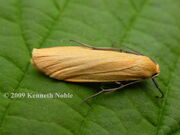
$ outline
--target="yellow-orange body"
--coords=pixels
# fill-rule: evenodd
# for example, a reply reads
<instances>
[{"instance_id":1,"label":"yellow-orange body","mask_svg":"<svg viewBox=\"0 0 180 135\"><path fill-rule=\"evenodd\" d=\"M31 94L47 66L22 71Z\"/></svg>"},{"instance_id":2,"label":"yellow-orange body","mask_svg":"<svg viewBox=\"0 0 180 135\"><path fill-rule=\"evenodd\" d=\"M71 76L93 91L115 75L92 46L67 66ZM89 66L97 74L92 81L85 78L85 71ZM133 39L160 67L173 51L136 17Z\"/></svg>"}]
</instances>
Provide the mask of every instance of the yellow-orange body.
<instances>
[{"instance_id":1,"label":"yellow-orange body","mask_svg":"<svg viewBox=\"0 0 180 135\"><path fill-rule=\"evenodd\" d=\"M31 61L34 66L39 70L43 72L47 75L53 78L60 80L68 81L73 82L111 82L120 81L137 80L141 80L153 77L155 74L159 74L160 70L159 65L154 62L149 58L145 56L133 54L114 51L106 50L97 50L86 47L82 47L70 46L68 47L58 47L38 49L34 49L32 53L32 57Z\"/></svg>"}]
</instances>

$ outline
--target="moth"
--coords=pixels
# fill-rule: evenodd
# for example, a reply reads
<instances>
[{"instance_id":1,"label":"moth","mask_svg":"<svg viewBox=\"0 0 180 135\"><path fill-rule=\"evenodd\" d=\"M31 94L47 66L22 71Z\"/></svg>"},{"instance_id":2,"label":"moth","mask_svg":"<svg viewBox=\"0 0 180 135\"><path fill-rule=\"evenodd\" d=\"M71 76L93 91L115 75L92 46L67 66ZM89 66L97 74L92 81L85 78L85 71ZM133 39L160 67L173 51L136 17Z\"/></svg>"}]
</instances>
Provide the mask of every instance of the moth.
<instances>
[{"instance_id":1,"label":"moth","mask_svg":"<svg viewBox=\"0 0 180 135\"><path fill-rule=\"evenodd\" d=\"M106 89L102 88L102 90L95 94L86 98L84 101L88 100L90 98L98 95L105 92L110 92L118 90L123 88L126 86L134 84L142 81L147 79L151 79L161 94L161 98L164 96L155 79L160 73L160 69L159 65L150 58L139 53L135 51L127 51L120 48L97 47L93 47L75 40L70 40L82 45L80 46L67 46L47 48L37 49L33 49L32 53L32 57L31 61L32 65L45 74L52 78L65 81L72 82L114 82L119 85L119 87ZM128 83L121 83L126 82Z\"/></svg>"}]
</instances>

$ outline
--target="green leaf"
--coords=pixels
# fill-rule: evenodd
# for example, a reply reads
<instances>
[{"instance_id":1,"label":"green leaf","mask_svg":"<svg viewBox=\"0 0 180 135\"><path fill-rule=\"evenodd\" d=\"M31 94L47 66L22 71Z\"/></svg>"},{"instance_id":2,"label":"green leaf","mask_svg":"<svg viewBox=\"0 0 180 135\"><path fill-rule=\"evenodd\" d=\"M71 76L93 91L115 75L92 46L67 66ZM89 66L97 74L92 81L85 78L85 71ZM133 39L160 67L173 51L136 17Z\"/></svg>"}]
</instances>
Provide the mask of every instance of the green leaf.
<instances>
[{"instance_id":1,"label":"green leaf","mask_svg":"<svg viewBox=\"0 0 180 135\"><path fill-rule=\"evenodd\" d=\"M180 62L179 58L180 52L180 0L0 0L0 94L0 135L101 135L180 135L180 92L178 92L180 87L180 73L179 68ZM159 94L155 87L150 80L124 89L116 92L103 94L82 104L79 104L83 99L99 90L99 84L91 84L71 83L55 80L48 77L38 71L30 64L31 52L33 48L42 48L58 46L76 45L68 41L71 39L77 40L95 46L113 46L117 47L126 46L142 53L154 59L161 66L161 73L157 80L165 95L164 99L156 99L155 96ZM61 93L68 93L73 94L73 98L27 98L28 94L33 94Z\"/></svg>"}]
</instances>

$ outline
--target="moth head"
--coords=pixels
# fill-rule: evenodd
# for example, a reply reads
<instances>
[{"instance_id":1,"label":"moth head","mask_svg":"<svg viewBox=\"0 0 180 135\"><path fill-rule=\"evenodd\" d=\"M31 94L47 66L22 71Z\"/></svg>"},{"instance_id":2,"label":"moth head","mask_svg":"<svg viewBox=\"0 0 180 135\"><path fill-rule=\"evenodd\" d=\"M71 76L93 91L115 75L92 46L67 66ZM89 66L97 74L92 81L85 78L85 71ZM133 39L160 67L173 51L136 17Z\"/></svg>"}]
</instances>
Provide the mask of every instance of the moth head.
<instances>
[{"instance_id":1,"label":"moth head","mask_svg":"<svg viewBox=\"0 0 180 135\"><path fill-rule=\"evenodd\" d=\"M158 64L156 64L156 70L154 74L152 75L152 79L153 78L157 77L160 73L160 68Z\"/></svg>"}]
</instances>

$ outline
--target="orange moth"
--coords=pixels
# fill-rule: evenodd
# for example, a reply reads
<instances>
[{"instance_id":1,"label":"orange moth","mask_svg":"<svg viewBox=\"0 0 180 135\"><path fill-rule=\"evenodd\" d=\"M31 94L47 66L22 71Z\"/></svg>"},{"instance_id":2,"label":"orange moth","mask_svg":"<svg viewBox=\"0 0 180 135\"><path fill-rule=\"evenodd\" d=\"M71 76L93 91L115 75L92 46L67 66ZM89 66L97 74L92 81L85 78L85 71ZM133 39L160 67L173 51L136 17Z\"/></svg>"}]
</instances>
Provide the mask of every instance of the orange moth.
<instances>
[{"instance_id":1,"label":"orange moth","mask_svg":"<svg viewBox=\"0 0 180 135\"><path fill-rule=\"evenodd\" d=\"M73 41L82 45L83 46L68 46L48 48L37 49L33 49L32 53L32 57L31 61L32 65L45 74L52 78L53 78L70 82L116 82L120 87L109 89L103 89L99 92L85 99L86 100L99 94L105 92L114 91L122 88L126 86L148 79L152 79L155 85L159 90L163 96L162 92L159 88L154 78L154 77L158 76L160 72L160 68L158 64L156 64L153 60L146 56L144 56L136 52L128 52L123 50L119 48L104 48L92 47L74 40ZM128 83L121 83L126 82Z\"/></svg>"}]
</instances>

